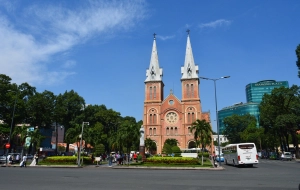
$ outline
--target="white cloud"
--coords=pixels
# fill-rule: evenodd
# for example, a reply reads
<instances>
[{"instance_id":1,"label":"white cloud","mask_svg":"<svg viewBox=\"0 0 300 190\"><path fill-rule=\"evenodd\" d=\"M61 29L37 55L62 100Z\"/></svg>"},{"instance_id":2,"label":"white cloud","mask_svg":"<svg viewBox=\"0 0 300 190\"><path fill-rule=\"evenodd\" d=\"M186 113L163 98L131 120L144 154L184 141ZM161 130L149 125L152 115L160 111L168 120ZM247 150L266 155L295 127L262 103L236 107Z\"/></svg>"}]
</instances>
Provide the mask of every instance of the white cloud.
<instances>
[{"instance_id":1,"label":"white cloud","mask_svg":"<svg viewBox=\"0 0 300 190\"><path fill-rule=\"evenodd\" d=\"M101 1L86 2L82 1L84 5L70 9L60 6L56 4L52 6L40 4L24 8L21 5L22 10L15 10L11 9L5 15L1 10L0 4L0 73L8 75L17 83L27 82L31 84L47 83L50 84L56 83L69 76L75 74L75 72L65 70L70 68L77 63L74 61L68 61L59 68L63 70L50 71L49 66L52 56L58 53L63 53L69 50L76 45L84 42L97 35L102 35L106 33L114 33L132 28L137 22L144 18L145 14L145 8L144 1L140 0L124 1ZM6 5L2 7L7 9L8 5Z\"/></svg>"},{"instance_id":2,"label":"white cloud","mask_svg":"<svg viewBox=\"0 0 300 190\"><path fill-rule=\"evenodd\" d=\"M171 39L175 37L175 35L169 36L162 36L158 35L155 37L164 41L165 40Z\"/></svg>"},{"instance_id":3,"label":"white cloud","mask_svg":"<svg viewBox=\"0 0 300 190\"><path fill-rule=\"evenodd\" d=\"M76 65L76 61L72 60L69 60L65 62L62 66L62 68L66 68L67 69L72 68Z\"/></svg>"},{"instance_id":4,"label":"white cloud","mask_svg":"<svg viewBox=\"0 0 300 190\"><path fill-rule=\"evenodd\" d=\"M228 26L230 25L232 21L227 20L223 19L221 19L211 22L207 23L203 23L198 26L201 28L215 28L224 26Z\"/></svg>"}]
</instances>

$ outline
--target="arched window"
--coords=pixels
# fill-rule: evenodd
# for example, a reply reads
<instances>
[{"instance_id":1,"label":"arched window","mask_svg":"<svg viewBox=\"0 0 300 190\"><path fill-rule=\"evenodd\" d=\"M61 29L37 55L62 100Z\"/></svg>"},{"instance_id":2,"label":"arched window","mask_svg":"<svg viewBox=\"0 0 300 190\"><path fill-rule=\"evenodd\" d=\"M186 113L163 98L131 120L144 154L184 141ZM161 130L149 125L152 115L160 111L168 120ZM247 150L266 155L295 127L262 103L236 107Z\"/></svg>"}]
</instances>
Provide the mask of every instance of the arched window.
<instances>
[{"instance_id":1,"label":"arched window","mask_svg":"<svg viewBox=\"0 0 300 190\"><path fill-rule=\"evenodd\" d=\"M174 135L174 131L172 126L171 128L170 133L170 135Z\"/></svg>"},{"instance_id":2,"label":"arched window","mask_svg":"<svg viewBox=\"0 0 300 190\"><path fill-rule=\"evenodd\" d=\"M191 115L192 114L188 113L188 120L187 118L189 124L191 121Z\"/></svg>"},{"instance_id":3,"label":"arched window","mask_svg":"<svg viewBox=\"0 0 300 190\"><path fill-rule=\"evenodd\" d=\"M192 113L192 122L196 121L195 120L195 115L196 114Z\"/></svg>"},{"instance_id":4,"label":"arched window","mask_svg":"<svg viewBox=\"0 0 300 190\"><path fill-rule=\"evenodd\" d=\"M152 135L152 128L150 128L149 131L149 135Z\"/></svg>"},{"instance_id":5,"label":"arched window","mask_svg":"<svg viewBox=\"0 0 300 190\"><path fill-rule=\"evenodd\" d=\"M150 114L149 123L150 124L152 124L152 118L153 120L152 115L153 114Z\"/></svg>"},{"instance_id":6,"label":"arched window","mask_svg":"<svg viewBox=\"0 0 300 190\"><path fill-rule=\"evenodd\" d=\"M156 135L156 128L153 128L153 135Z\"/></svg>"},{"instance_id":7,"label":"arched window","mask_svg":"<svg viewBox=\"0 0 300 190\"><path fill-rule=\"evenodd\" d=\"M191 127L188 127L188 134L191 134Z\"/></svg>"},{"instance_id":8,"label":"arched window","mask_svg":"<svg viewBox=\"0 0 300 190\"><path fill-rule=\"evenodd\" d=\"M156 99L156 86L154 86L154 88L153 92L154 90L153 94L153 98Z\"/></svg>"},{"instance_id":9,"label":"arched window","mask_svg":"<svg viewBox=\"0 0 300 190\"><path fill-rule=\"evenodd\" d=\"M175 135L178 135L178 130L176 126L175 129Z\"/></svg>"},{"instance_id":10,"label":"arched window","mask_svg":"<svg viewBox=\"0 0 300 190\"><path fill-rule=\"evenodd\" d=\"M169 135L169 127L167 127L166 130L166 134Z\"/></svg>"},{"instance_id":11,"label":"arched window","mask_svg":"<svg viewBox=\"0 0 300 190\"><path fill-rule=\"evenodd\" d=\"M153 116L153 124L156 124L157 122L157 115L155 113Z\"/></svg>"},{"instance_id":12,"label":"arched window","mask_svg":"<svg viewBox=\"0 0 300 190\"><path fill-rule=\"evenodd\" d=\"M188 99L189 96L189 84L187 84L186 87L186 95Z\"/></svg>"},{"instance_id":13,"label":"arched window","mask_svg":"<svg viewBox=\"0 0 300 190\"><path fill-rule=\"evenodd\" d=\"M191 85L191 96L193 99L194 95L194 87L192 83Z\"/></svg>"},{"instance_id":14,"label":"arched window","mask_svg":"<svg viewBox=\"0 0 300 190\"><path fill-rule=\"evenodd\" d=\"M150 87L150 99L152 99L152 87Z\"/></svg>"}]
</instances>

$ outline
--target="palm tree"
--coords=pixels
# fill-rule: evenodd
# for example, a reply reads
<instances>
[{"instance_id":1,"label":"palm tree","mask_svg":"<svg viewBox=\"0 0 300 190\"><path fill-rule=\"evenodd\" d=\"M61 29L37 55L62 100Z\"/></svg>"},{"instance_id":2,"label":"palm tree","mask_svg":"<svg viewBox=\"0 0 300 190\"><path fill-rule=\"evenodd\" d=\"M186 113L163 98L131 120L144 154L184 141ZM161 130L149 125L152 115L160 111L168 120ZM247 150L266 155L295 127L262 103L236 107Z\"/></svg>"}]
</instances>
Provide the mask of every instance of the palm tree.
<instances>
[{"instance_id":1,"label":"palm tree","mask_svg":"<svg viewBox=\"0 0 300 190\"><path fill-rule=\"evenodd\" d=\"M21 155L21 159L22 158L24 150L24 146L26 139L28 136L28 127L27 127L24 125L20 127L17 127L15 128L13 133L12 135L14 136L19 135L21 147L22 147Z\"/></svg>"},{"instance_id":2,"label":"palm tree","mask_svg":"<svg viewBox=\"0 0 300 190\"><path fill-rule=\"evenodd\" d=\"M203 164L203 151L207 145L210 145L212 141L212 131L210 123L203 119L201 120L197 119L192 125L190 129L191 132L194 133L194 137L197 149L201 144L202 152L202 166Z\"/></svg>"},{"instance_id":3,"label":"palm tree","mask_svg":"<svg viewBox=\"0 0 300 190\"><path fill-rule=\"evenodd\" d=\"M33 144L33 150L34 150L33 152L38 149L36 148L39 147L42 140L45 139L45 138L46 137L41 134L39 129L35 129L35 130L29 132L28 135L29 136L31 140L30 141L30 146L32 147Z\"/></svg>"}]
</instances>

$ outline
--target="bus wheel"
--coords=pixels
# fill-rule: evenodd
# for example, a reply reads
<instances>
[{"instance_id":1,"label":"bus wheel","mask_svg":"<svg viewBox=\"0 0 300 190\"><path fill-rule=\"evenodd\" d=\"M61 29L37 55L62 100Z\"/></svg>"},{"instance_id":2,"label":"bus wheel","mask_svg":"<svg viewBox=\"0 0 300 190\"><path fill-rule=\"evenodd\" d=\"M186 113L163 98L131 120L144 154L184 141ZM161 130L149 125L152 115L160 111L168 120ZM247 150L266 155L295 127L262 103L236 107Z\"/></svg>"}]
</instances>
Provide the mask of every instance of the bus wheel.
<instances>
[{"instance_id":1,"label":"bus wheel","mask_svg":"<svg viewBox=\"0 0 300 190\"><path fill-rule=\"evenodd\" d=\"M225 160L225 164L228 165L227 160L226 158Z\"/></svg>"},{"instance_id":2,"label":"bus wheel","mask_svg":"<svg viewBox=\"0 0 300 190\"><path fill-rule=\"evenodd\" d=\"M253 167L253 164L248 164L249 167Z\"/></svg>"},{"instance_id":3,"label":"bus wheel","mask_svg":"<svg viewBox=\"0 0 300 190\"><path fill-rule=\"evenodd\" d=\"M235 161L233 159L233 166L236 167Z\"/></svg>"}]
</instances>

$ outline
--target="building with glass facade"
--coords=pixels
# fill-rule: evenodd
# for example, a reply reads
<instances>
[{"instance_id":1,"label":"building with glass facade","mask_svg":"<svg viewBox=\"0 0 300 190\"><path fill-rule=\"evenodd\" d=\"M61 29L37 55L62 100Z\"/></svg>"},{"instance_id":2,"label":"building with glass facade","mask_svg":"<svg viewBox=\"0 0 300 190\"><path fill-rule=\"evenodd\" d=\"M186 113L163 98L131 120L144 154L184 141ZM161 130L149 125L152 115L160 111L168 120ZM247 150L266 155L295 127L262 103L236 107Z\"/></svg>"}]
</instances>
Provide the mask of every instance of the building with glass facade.
<instances>
[{"instance_id":1,"label":"building with glass facade","mask_svg":"<svg viewBox=\"0 0 300 190\"><path fill-rule=\"evenodd\" d=\"M226 117L234 115L234 114L239 115L244 115L249 113L251 115L255 116L258 122L259 114L259 103L243 103L241 102L228 107L226 107L219 111L218 110L219 127L220 133L221 135L225 128L223 121ZM258 123L257 124L258 126Z\"/></svg>"},{"instance_id":2,"label":"building with glass facade","mask_svg":"<svg viewBox=\"0 0 300 190\"><path fill-rule=\"evenodd\" d=\"M282 81L268 80L264 80L256 83L251 83L246 86L246 96L247 102L253 102L260 103L264 94L271 94L271 93L274 88L278 88L282 86L288 88L289 86L288 81Z\"/></svg>"},{"instance_id":3,"label":"building with glass facade","mask_svg":"<svg viewBox=\"0 0 300 190\"><path fill-rule=\"evenodd\" d=\"M282 86L288 88L289 86L288 81L263 80L256 83L251 83L247 85L246 86L246 97L247 103L245 103L241 102L228 107L226 107L218 111L219 128L220 134L222 134L225 128L223 121L225 118L234 114L239 115L244 115L249 113L249 114L254 116L257 120L257 126L259 126L259 116L260 114L259 109L259 105L262 100L264 94L271 94L271 93L274 88L278 88Z\"/></svg>"}]
</instances>

